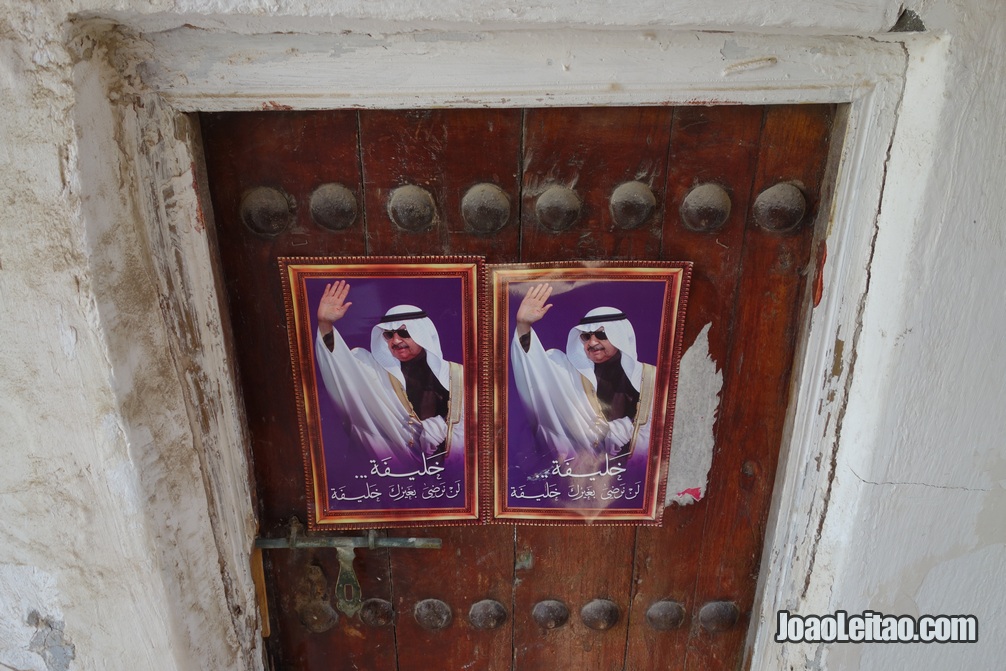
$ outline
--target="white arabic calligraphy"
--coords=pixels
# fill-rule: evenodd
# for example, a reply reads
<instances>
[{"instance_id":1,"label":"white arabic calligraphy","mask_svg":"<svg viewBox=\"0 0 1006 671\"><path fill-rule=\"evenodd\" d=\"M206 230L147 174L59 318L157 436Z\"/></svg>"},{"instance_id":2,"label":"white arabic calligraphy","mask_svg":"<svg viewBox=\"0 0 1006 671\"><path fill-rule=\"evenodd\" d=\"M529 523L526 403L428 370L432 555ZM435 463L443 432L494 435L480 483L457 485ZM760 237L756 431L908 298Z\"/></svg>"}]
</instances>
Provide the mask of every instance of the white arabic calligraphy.
<instances>
[{"instance_id":1,"label":"white arabic calligraphy","mask_svg":"<svg viewBox=\"0 0 1006 671\"><path fill-rule=\"evenodd\" d=\"M518 487L511 487L510 494L511 498L515 498L532 500L553 499L560 497L561 493L558 489L552 489L552 483L545 481L545 493L534 495L525 493L525 489L526 485L522 485Z\"/></svg>"},{"instance_id":2,"label":"white arabic calligraphy","mask_svg":"<svg viewBox=\"0 0 1006 671\"><path fill-rule=\"evenodd\" d=\"M413 478L417 476L437 475L446 469L442 466L428 462L445 454L447 452L441 452L428 457L424 454L422 455L423 463L422 469L410 472L402 473L393 473L389 464L390 457L383 459L380 465L374 460L370 460L371 466L370 474L380 477L405 478Z\"/></svg>"},{"instance_id":3,"label":"white arabic calligraphy","mask_svg":"<svg viewBox=\"0 0 1006 671\"><path fill-rule=\"evenodd\" d=\"M569 487L568 496L569 500L578 500L585 499L592 500L596 498L596 493L592 485L588 485L585 489L578 484L574 484Z\"/></svg>"},{"instance_id":4,"label":"white arabic calligraphy","mask_svg":"<svg viewBox=\"0 0 1006 671\"><path fill-rule=\"evenodd\" d=\"M359 496L347 496L345 493L345 486L340 487L337 489L331 489L331 498L340 501L359 501L371 499L381 499L382 493L376 489L372 489L370 483L366 483L367 493Z\"/></svg>"},{"instance_id":5,"label":"white arabic calligraphy","mask_svg":"<svg viewBox=\"0 0 1006 671\"><path fill-rule=\"evenodd\" d=\"M551 470L551 474L561 477L568 478L590 478L610 476L618 476L625 472L626 468L612 464L613 461L623 458L628 455L622 455L612 458L605 454L605 466L603 470L586 473L574 473L570 463L574 459L569 459L561 464L556 460L553 460L553 466Z\"/></svg>"},{"instance_id":6,"label":"white arabic calligraphy","mask_svg":"<svg viewBox=\"0 0 1006 671\"><path fill-rule=\"evenodd\" d=\"M393 483L387 492L393 501L408 500L414 499L417 495L415 488L411 485L402 486L398 483Z\"/></svg>"},{"instance_id":7,"label":"white arabic calligraphy","mask_svg":"<svg viewBox=\"0 0 1006 671\"><path fill-rule=\"evenodd\" d=\"M452 499L457 497L460 493L462 488L460 480L451 485L435 484L424 487L422 498L425 500L444 498Z\"/></svg>"}]
</instances>

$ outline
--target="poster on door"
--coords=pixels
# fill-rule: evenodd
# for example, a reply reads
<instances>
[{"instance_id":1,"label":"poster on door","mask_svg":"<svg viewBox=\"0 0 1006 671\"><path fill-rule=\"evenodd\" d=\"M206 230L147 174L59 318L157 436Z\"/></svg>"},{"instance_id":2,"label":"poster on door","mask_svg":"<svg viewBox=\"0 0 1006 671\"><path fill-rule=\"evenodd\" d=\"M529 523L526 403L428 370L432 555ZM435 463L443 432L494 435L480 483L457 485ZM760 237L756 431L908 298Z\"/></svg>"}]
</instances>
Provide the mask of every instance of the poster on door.
<instances>
[{"instance_id":1,"label":"poster on door","mask_svg":"<svg viewBox=\"0 0 1006 671\"><path fill-rule=\"evenodd\" d=\"M280 258L307 492L309 529L326 529L453 525L491 522L541 524L659 524L663 509L690 264L670 262L485 265L480 257L430 257L426 259L375 258Z\"/></svg>"},{"instance_id":2,"label":"poster on door","mask_svg":"<svg viewBox=\"0 0 1006 671\"><path fill-rule=\"evenodd\" d=\"M310 529L421 526L471 523L479 520L477 407L478 399L477 295L482 266L481 259L460 257L423 260L280 258L307 485L308 515Z\"/></svg>"},{"instance_id":3,"label":"poster on door","mask_svg":"<svg viewBox=\"0 0 1006 671\"><path fill-rule=\"evenodd\" d=\"M631 266L594 263L491 266L496 444L494 466L494 519L517 523L550 524L564 523L659 524L662 512L685 309L691 266L686 263L635 263Z\"/></svg>"}]
</instances>

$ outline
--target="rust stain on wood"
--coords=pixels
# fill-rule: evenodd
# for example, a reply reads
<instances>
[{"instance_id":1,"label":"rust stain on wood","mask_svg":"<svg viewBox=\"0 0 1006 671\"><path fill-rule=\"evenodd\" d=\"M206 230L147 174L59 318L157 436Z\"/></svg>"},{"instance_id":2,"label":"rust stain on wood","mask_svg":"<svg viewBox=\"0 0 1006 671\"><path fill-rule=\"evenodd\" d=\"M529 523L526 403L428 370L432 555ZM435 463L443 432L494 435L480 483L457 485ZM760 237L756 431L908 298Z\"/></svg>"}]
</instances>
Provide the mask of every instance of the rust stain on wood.
<instances>
[{"instance_id":1,"label":"rust stain on wood","mask_svg":"<svg viewBox=\"0 0 1006 671\"><path fill-rule=\"evenodd\" d=\"M823 275L827 254L827 249L826 242L822 241L819 246L815 277L813 289L813 304L815 308L819 305L823 295Z\"/></svg>"},{"instance_id":2,"label":"rust stain on wood","mask_svg":"<svg viewBox=\"0 0 1006 671\"><path fill-rule=\"evenodd\" d=\"M843 356L844 348L844 340L837 338L835 341L832 370L832 377L837 378L841 376L844 366Z\"/></svg>"},{"instance_id":3,"label":"rust stain on wood","mask_svg":"<svg viewBox=\"0 0 1006 671\"><path fill-rule=\"evenodd\" d=\"M262 620L262 634L263 638L269 638L270 634L270 620L262 553L262 549L256 549L252 551L251 560L251 571L255 587L256 595Z\"/></svg>"}]
</instances>

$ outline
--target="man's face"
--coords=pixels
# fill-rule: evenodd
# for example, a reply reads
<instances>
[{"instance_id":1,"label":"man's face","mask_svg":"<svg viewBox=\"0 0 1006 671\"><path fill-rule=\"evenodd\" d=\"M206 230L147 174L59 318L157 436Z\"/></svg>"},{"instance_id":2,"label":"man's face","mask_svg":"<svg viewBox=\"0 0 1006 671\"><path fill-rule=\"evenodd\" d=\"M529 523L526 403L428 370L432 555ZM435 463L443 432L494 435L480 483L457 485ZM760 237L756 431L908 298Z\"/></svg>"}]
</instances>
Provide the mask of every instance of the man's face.
<instances>
[{"instance_id":1,"label":"man's face","mask_svg":"<svg viewBox=\"0 0 1006 671\"><path fill-rule=\"evenodd\" d=\"M603 327L596 332L580 335L584 345L586 355L593 363L597 364L606 362L612 358L618 351L607 338L598 338L598 333L603 333ZM583 335L589 335L589 339L583 340Z\"/></svg>"},{"instance_id":2,"label":"man's face","mask_svg":"<svg viewBox=\"0 0 1006 671\"><path fill-rule=\"evenodd\" d=\"M424 349L410 337L404 337L397 331L386 331L385 336L390 352L395 358L401 362L406 362L411 360L418 356ZM391 336L389 340L387 337L390 332Z\"/></svg>"}]
</instances>

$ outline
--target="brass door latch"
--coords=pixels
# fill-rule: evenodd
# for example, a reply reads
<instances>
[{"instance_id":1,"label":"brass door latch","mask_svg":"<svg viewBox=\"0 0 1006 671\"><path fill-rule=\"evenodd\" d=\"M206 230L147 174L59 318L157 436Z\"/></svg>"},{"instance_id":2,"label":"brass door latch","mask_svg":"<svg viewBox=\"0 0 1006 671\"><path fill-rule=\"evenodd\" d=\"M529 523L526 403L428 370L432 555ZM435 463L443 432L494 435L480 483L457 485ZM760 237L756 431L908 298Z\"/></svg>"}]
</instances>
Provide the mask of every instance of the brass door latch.
<instances>
[{"instance_id":1,"label":"brass door latch","mask_svg":"<svg viewBox=\"0 0 1006 671\"><path fill-rule=\"evenodd\" d=\"M365 536L331 536L307 534L299 518L292 517L289 534L284 538L256 538L253 556L253 573L256 577L256 586L259 592L259 600L263 618L264 636L268 637L268 608L265 596L261 550L320 548L335 548L340 567L336 582L335 594L337 609L348 616L353 617L358 613L363 602L362 589L353 567L356 548L441 549L443 540L436 538L402 537L388 537L378 536L376 530L369 530Z\"/></svg>"}]
</instances>

